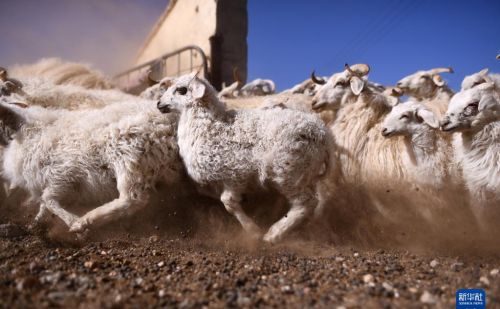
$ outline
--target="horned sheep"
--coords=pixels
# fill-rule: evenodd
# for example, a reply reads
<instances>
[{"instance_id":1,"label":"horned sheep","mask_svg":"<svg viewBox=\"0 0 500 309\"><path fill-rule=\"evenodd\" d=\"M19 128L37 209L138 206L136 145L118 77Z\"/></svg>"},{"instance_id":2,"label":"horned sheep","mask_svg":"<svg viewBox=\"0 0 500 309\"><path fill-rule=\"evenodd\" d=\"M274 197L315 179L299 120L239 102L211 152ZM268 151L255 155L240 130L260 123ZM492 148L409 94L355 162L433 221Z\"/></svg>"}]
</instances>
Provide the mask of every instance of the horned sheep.
<instances>
[{"instance_id":1,"label":"horned sheep","mask_svg":"<svg viewBox=\"0 0 500 309\"><path fill-rule=\"evenodd\" d=\"M423 103L428 108L440 117L442 117L446 111L450 100L454 93L446 84L446 83L441 76L440 73L454 73L453 68L436 68L428 70L418 71L404 78L397 82L395 91L399 91L401 95L407 95Z\"/></svg>"},{"instance_id":2,"label":"horned sheep","mask_svg":"<svg viewBox=\"0 0 500 309\"><path fill-rule=\"evenodd\" d=\"M454 148L456 160L462 167L464 180L476 203L481 204L490 204L498 206L500 202L500 172L499 168L500 156L500 96L494 83L487 82L470 89L459 92L452 99L447 112L440 124L443 131L448 132L459 132L454 139Z\"/></svg>"}]
</instances>

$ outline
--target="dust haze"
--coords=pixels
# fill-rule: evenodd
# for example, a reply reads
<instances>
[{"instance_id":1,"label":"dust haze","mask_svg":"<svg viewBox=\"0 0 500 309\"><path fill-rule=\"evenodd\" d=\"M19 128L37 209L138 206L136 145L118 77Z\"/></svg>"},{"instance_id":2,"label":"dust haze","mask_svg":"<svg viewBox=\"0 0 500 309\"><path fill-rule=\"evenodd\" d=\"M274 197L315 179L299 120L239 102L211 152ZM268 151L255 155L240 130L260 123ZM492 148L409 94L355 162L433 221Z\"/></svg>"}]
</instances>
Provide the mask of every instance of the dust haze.
<instances>
[{"instance_id":1,"label":"dust haze","mask_svg":"<svg viewBox=\"0 0 500 309\"><path fill-rule=\"evenodd\" d=\"M0 41L0 65L6 67L16 64L22 64L31 63L43 57L59 57L66 60L88 63L110 75L120 72L133 66L135 57L155 23L167 6L168 0L129 1L69 0L48 0L41 2L29 0L22 0L14 2L0 1Z\"/></svg>"}]
</instances>

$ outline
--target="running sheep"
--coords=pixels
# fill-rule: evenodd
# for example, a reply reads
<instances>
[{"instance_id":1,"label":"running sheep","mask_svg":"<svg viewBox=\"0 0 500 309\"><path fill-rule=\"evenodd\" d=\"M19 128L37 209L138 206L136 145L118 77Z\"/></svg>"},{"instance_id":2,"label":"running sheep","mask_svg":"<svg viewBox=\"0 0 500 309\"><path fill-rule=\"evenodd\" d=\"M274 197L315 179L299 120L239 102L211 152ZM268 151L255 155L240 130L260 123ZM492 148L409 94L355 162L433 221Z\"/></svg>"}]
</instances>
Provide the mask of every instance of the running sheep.
<instances>
[{"instance_id":1,"label":"running sheep","mask_svg":"<svg viewBox=\"0 0 500 309\"><path fill-rule=\"evenodd\" d=\"M1 103L0 108L0 120L12 133L3 155L3 176L13 186L22 188L29 192L31 203L40 206L35 222L41 222L48 211L55 214L74 232L80 233L124 216L132 214L147 205L149 197L157 182L171 183L176 181L182 174L183 169L175 140L176 118L174 114L166 116L159 113L153 101L137 99L111 104L101 109L93 109L73 111L63 110L51 110L35 106L24 108L15 104ZM101 205L80 217L66 210L67 205Z\"/></svg>"},{"instance_id":2,"label":"running sheep","mask_svg":"<svg viewBox=\"0 0 500 309\"><path fill-rule=\"evenodd\" d=\"M240 204L243 195L251 184L270 185L286 197L291 205L287 215L271 226L263 237L264 241L273 243L279 241L290 231L311 216L318 203L317 195L317 185L323 175L327 172L330 148L330 137L327 129L318 118L313 115L289 109L279 109L227 110L224 104L218 100L217 93L208 82L190 74L176 79L158 103L158 109L163 113L168 113L174 110L180 111L178 131L178 141L180 153L189 176L201 186L209 186L217 192L227 211L236 217L245 231L255 238L261 238L261 229L243 210Z\"/></svg>"}]
</instances>

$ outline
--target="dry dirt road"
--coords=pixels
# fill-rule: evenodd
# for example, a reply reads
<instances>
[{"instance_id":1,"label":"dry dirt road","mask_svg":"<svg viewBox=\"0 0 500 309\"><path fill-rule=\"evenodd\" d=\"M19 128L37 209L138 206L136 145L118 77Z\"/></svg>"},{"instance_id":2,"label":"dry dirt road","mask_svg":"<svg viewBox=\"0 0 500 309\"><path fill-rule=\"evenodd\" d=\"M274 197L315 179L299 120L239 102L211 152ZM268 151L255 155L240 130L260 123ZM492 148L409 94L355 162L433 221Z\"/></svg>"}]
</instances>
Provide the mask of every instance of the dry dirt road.
<instances>
[{"instance_id":1,"label":"dry dirt road","mask_svg":"<svg viewBox=\"0 0 500 309\"><path fill-rule=\"evenodd\" d=\"M171 307L186 308L221 307L352 308L455 308L455 291L460 288L485 288L489 308L500 308L500 258L496 256L464 256L417 254L402 250L375 250L315 244L308 242L290 243L272 247L264 244L247 244L240 236L227 235L216 240L210 237L183 235L174 237L170 235L118 236L106 241L91 241L79 246L57 243L4 224L0 239L0 308L32 308L55 307L78 308L134 308Z\"/></svg>"}]
</instances>

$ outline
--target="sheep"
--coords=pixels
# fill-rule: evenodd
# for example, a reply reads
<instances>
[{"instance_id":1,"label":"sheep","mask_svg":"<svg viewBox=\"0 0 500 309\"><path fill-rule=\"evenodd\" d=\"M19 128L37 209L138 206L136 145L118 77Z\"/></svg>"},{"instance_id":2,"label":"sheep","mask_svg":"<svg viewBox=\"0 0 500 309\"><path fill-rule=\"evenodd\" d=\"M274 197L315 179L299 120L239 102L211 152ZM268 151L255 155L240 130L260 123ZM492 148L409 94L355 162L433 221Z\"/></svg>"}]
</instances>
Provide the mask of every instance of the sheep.
<instances>
[{"instance_id":1,"label":"sheep","mask_svg":"<svg viewBox=\"0 0 500 309\"><path fill-rule=\"evenodd\" d=\"M69 232L81 233L110 221L135 212L148 204L148 199L156 182L164 181L170 184L182 175L183 169L175 140L176 118L175 114L165 116L158 112L154 101L136 99L111 104L99 109L94 109L71 111L61 109L51 110L36 106L25 108L16 105L3 103L0 107L0 120L14 133L4 152L3 159L3 177L14 186L25 189L30 195L30 200L40 206L35 222L42 222L47 212L51 212L61 219L69 228ZM65 209L64 205L81 204L94 204L105 203L80 217Z\"/></svg>"},{"instance_id":2,"label":"sheep","mask_svg":"<svg viewBox=\"0 0 500 309\"><path fill-rule=\"evenodd\" d=\"M178 141L180 154L189 176L197 183L203 186L210 185L218 194L227 211L236 217L246 232L253 238L261 237L260 227L242 210L240 203L242 195L253 182L272 186L287 198L291 205L287 215L272 225L263 237L264 241L272 243L278 242L291 230L310 216L317 204L316 187L319 180L327 171L329 154L329 137L327 128L315 116L289 109L227 110L224 104L218 100L216 92L208 82L199 78L194 73L177 78L158 103L158 109L163 113L168 113L174 110L180 111L178 130Z\"/></svg>"},{"instance_id":3,"label":"sheep","mask_svg":"<svg viewBox=\"0 0 500 309\"><path fill-rule=\"evenodd\" d=\"M296 85L289 89L282 92L294 93L293 94L297 93L304 94L310 96L314 96L317 92L321 86L325 84L328 78L326 77L318 77L315 75L315 71L313 71L310 78L306 80L301 83Z\"/></svg>"},{"instance_id":4,"label":"sheep","mask_svg":"<svg viewBox=\"0 0 500 309\"><path fill-rule=\"evenodd\" d=\"M452 90L447 86L445 82L439 74L444 72L453 73L453 69L451 68L436 68L424 71L418 71L413 74L405 77L396 83L396 90L399 91L403 95L407 95L412 97L421 102L440 117L442 117L446 111L449 101L454 94Z\"/></svg>"},{"instance_id":5,"label":"sheep","mask_svg":"<svg viewBox=\"0 0 500 309\"><path fill-rule=\"evenodd\" d=\"M251 82L242 86L239 82L235 82L229 86L222 89L219 94L219 98L228 98L245 97L264 96L276 93L275 92L275 85L273 81L268 79L259 79L254 80Z\"/></svg>"},{"instance_id":6,"label":"sheep","mask_svg":"<svg viewBox=\"0 0 500 309\"><path fill-rule=\"evenodd\" d=\"M242 81L238 73L237 67L233 71L233 77L235 82L228 86L223 88L218 95L219 99L229 98L246 97L264 96L276 93L275 92L275 85L272 80L264 79L256 79L249 83L245 85Z\"/></svg>"},{"instance_id":7,"label":"sheep","mask_svg":"<svg viewBox=\"0 0 500 309\"><path fill-rule=\"evenodd\" d=\"M494 82L497 86L497 88L500 88L500 74L488 74L489 70L486 68L478 72L465 77L462 82L461 85L461 91L465 90L470 89L480 84L487 82Z\"/></svg>"},{"instance_id":8,"label":"sheep","mask_svg":"<svg viewBox=\"0 0 500 309\"><path fill-rule=\"evenodd\" d=\"M79 86L89 89L111 89L115 88L111 81L101 73L92 69L87 65L70 62L65 62L57 58L44 58L33 64L29 65L18 65L10 68L11 75L20 79L29 78L35 76L45 78L57 85L68 84Z\"/></svg>"},{"instance_id":9,"label":"sheep","mask_svg":"<svg viewBox=\"0 0 500 309\"><path fill-rule=\"evenodd\" d=\"M410 101L394 106L383 122L381 134L387 138L397 136L403 136L405 148L403 159L405 167L410 170L412 180L416 183L421 185L438 189L442 189L448 181L449 171L448 157L451 157L448 152L452 149L449 144L449 140L442 138L436 130L439 129L439 121L433 112L427 109L423 104L414 101Z\"/></svg>"},{"instance_id":10,"label":"sheep","mask_svg":"<svg viewBox=\"0 0 500 309\"><path fill-rule=\"evenodd\" d=\"M115 89L88 89L81 86L70 84L64 84L56 85L49 79L40 76L24 77L17 79L10 78L8 71L0 67L0 88L2 97L9 97L10 101L20 101L30 105L38 105L43 107L73 109L102 107L110 103L133 99L136 97Z\"/></svg>"},{"instance_id":11,"label":"sheep","mask_svg":"<svg viewBox=\"0 0 500 309\"><path fill-rule=\"evenodd\" d=\"M456 161L461 166L465 183L473 199L472 200L482 208L487 208L483 205L499 206L500 200L500 116L500 95L494 83L487 82L457 93L451 100L447 113L440 123L441 129L446 132L459 132L455 136L453 143Z\"/></svg>"},{"instance_id":12,"label":"sheep","mask_svg":"<svg viewBox=\"0 0 500 309\"><path fill-rule=\"evenodd\" d=\"M388 91L366 80L370 66L363 64L347 66L343 72L333 74L327 82L318 92L314 98L312 108L317 111L332 109L336 111L336 118L330 127L337 149L335 158L338 163L338 172L328 176L335 205L328 211L343 212L349 223L347 233L355 233L354 237L358 240L370 243L381 237L386 242L393 241L397 244L403 243L411 236L423 242L422 233L416 233L414 225L401 222L418 222L423 226L429 223L429 215L419 209L418 202L423 193L419 193L419 184L412 181L401 155L405 146L397 139L386 139L381 135L383 120L397 102L399 98L386 95ZM383 234L396 229L398 233ZM406 207L399 207L399 205L409 205ZM401 239L403 230L405 237Z\"/></svg>"},{"instance_id":13,"label":"sheep","mask_svg":"<svg viewBox=\"0 0 500 309\"><path fill-rule=\"evenodd\" d=\"M450 138L439 130L439 121L435 114L419 102L409 101L394 106L383 122L381 134L386 138L399 140L405 146L401 148L399 156L402 160L404 170L401 185L418 189L406 191L410 201L406 206L421 214L423 224L428 224L427 230L440 236L441 240L450 241L466 234L471 235L477 235L477 225L468 203L468 196L465 190L460 169L453 159L453 150Z\"/></svg>"},{"instance_id":14,"label":"sheep","mask_svg":"<svg viewBox=\"0 0 500 309\"><path fill-rule=\"evenodd\" d=\"M147 88L139 94L139 97L150 100L154 100L155 101L159 100L167 88L167 84L170 84L173 79L173 77L164 77L160 80L157 80L152 77L152 72L148 72L148 81L149 87Z\"/></svg>"}]
</instances>

